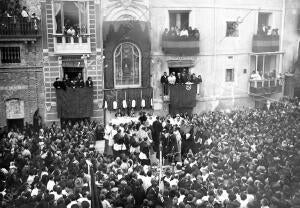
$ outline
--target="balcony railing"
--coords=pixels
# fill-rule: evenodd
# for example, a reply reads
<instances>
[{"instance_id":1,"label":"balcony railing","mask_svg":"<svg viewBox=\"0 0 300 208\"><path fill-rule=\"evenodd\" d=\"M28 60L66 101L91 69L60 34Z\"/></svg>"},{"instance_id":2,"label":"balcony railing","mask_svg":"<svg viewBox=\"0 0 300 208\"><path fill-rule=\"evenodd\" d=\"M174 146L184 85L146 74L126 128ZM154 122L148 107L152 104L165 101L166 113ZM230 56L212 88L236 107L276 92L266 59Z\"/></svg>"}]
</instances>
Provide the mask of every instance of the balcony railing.
<instances>
[{"instance_id":1,"label":"balcony railing","mask_svg":"<svg viewBox=\"0 0 300 208\"><path fill-rule=\"evenodd\" d=\"M254 35L253 37L252 52L256 53L267 52L274 52L279 51L279 36L277 35Z\"/></svg>"},{"instance_id":2,"label":"balcony railing","mask_svg":"<svg viewBox=\"0 0 300 208\"><path fill-rule=\"evenodd\" d=\"M69 35L58 34L54 34L54 52L57 54L76 54L91 53L90 35L88 34L83 34L75 36Z\"/></svg>"},{"instance_id":3,"label":"balcony railing","mask_svg":"<svg viewBox=\"0 0 300 208\"><path fill-rule=\"evenodd\" d=\"M166 36L162 38L162 49L164 53L168 55L187 56L197 55L198 54L200 50L199 43L199 37L192 37L178 36L172 37Z\"/></svg>"},{"instance_id":4,"label":"balcony railing","mask_svg":"<svg viewBox=\"0 0 300 208\"><path fill-rule=\"evenodd\" d=\"M3 16L0 20L0 39L5 39L26 38L35 38L41 35L40 32L40 21L36 19L21 18L11 17L3 18Z\"/></svg>"},{"instance_id":5,"label":"balcony railing","mask_svg":"<svg viewBox=\"0 0 300 208\"><path fill-rule=\"evenodd\" d=\"M281 79L270 79L266 80L250 80L250 85L249 94L256 95L263 95L270 94L281 93L282 91L282 85L283 80Z\"/></svg>"}]
</instances>

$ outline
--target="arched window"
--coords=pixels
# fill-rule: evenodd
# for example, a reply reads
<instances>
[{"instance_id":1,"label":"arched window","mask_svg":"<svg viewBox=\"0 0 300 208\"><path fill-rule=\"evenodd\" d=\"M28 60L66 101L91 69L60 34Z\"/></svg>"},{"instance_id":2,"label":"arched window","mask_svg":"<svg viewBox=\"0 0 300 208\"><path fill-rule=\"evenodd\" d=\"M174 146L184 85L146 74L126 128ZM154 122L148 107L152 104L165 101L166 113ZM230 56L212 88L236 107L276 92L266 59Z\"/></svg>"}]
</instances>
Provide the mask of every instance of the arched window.
<instances>
[{"instance_id":1,"label":"arched window","mask_svg":"<svg viewBox=\"0 0 300 208\"><path fill-rule=\"evenodd\" d=\"M134 44L129 42L126 42L119 44L116 48L114 52L114 80L115 86L116 88L129 87L140 87L141 85L141 52L139 48Z\"/></svg>"}]
</instances>

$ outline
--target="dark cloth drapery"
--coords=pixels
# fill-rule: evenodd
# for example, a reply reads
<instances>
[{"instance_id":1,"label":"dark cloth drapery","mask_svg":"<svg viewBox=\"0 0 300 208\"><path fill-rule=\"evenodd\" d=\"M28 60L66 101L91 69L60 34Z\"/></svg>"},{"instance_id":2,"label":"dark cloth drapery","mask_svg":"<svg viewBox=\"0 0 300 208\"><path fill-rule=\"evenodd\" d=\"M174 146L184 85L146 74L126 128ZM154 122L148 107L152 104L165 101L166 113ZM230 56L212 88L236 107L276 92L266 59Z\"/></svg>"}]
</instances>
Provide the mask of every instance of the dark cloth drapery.
<instances>
[{"instance_id":1,"label":"dark cloth drapery","mask_svg":"<svg viewBox=\"0 0 300 208\"><path fill-rule=\"evenodd\" d=\"M186 84L179 84L175 85L169 85L170 89L170 112L171 114L182 113L186 113L190 114L192 113L192 109L196 106L196 101L197 85L195 84L188 85Z\"/></svg>"},{"instance_id":2,"label":"dark cloth drapery","mask_svg":"<svg viewBox=\"0 0 300 208\"><path fill-rule=\"evenodd\" d=\"M92 117L93 113L93 88L67 88L66 90L58 89L56 90L57 102L57 113L59 118L83 118Z\"/></svg>"}]
</instances>

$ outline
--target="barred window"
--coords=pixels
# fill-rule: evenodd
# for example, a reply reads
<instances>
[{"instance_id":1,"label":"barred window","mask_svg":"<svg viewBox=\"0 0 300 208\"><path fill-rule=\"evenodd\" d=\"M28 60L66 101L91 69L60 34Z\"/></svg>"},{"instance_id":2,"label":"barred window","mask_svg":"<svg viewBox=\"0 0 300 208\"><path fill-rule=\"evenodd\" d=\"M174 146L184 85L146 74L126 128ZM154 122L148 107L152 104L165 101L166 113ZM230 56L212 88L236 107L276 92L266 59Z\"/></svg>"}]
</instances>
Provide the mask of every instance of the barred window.
<instances>
[{"instance_id":1,"label":"barred window","mask_svg":"<svg viewBox=\"0 0 300 208\"><path fill-rule=\"evenodd\" d=\"M0 47L1 55L1 63L21 63L20 52L20 47Z\"/></svg>"}]
</instances>

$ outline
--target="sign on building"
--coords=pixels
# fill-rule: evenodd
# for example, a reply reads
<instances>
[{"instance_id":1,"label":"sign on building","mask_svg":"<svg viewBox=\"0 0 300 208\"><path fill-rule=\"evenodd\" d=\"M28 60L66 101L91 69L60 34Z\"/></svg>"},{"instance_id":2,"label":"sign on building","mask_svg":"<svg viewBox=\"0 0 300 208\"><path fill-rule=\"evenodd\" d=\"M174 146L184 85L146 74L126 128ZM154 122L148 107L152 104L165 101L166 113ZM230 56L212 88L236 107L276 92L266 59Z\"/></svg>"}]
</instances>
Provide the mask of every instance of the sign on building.
<instances>
[{"instance_id":1,"label":"sign on building","mask_svg":"<svg viewBox=\"0 0 300 208\"><path fill-rule=\"evenodd\" d=\"M24 118L24 101L17 99L11 99L6 101L6 118L9 119L20 119Z\"/></svg>"}]
</instances>

